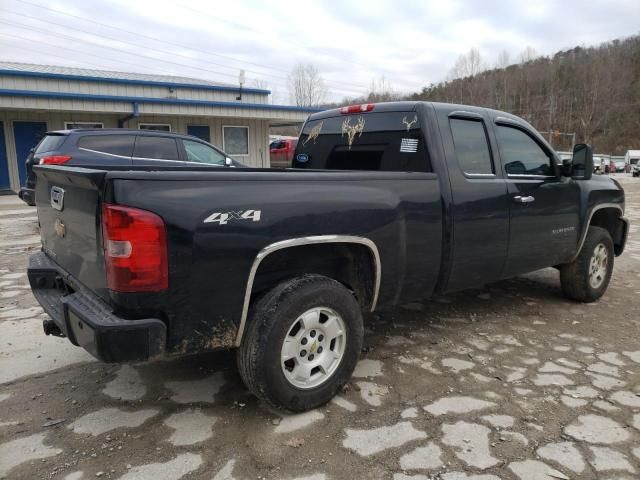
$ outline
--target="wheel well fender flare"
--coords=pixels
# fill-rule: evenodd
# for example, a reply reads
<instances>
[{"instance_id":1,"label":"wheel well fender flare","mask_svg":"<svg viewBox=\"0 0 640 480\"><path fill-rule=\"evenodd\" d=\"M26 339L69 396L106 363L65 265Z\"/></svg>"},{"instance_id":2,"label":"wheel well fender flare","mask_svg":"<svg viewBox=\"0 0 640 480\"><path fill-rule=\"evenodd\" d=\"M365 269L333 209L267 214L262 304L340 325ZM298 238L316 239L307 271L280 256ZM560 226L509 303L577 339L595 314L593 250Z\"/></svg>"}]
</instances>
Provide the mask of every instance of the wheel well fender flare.
<instances>
[{"instance_id":1,"label":"wheel well fender flare","mask_svg":"<svg viewBox=\"0 0 640 480\"><path fill-rule=\"evenodd\" d=\"M581 251L586 239L588 232L589 228L592 224L593 216L599 211L607 209L614 209L619 211L619 218L623 220L623 215L624 211L622 206L620 204L612 203L604 203L595 206L590 210L583 225L582 230L580 234L579 240L575 254L571 261L573 261L577 258Z\"/></svg>"},{"instance_id":2,"label":"wheel well fender flare","mask_svg":"<svg viewBox=\"0 0 640 480\"><path fill-rule=\"evenodd\" d=\"M375 243L370 239L365 237L346 235L321 235L315 236L302 237L283 240L270 244L261 249L256 256L250 269L247 281L240 321L234 345L238 347L241 343L245 328L248 315L255 278L261 263L272 253L285 249L299 246L319 244L357 244L366 247L370 252L374 265L374 271L375 277L370 311L375 311L378 298L381 280L381 264L379 251Z\"/></svg>"}]
</instances>

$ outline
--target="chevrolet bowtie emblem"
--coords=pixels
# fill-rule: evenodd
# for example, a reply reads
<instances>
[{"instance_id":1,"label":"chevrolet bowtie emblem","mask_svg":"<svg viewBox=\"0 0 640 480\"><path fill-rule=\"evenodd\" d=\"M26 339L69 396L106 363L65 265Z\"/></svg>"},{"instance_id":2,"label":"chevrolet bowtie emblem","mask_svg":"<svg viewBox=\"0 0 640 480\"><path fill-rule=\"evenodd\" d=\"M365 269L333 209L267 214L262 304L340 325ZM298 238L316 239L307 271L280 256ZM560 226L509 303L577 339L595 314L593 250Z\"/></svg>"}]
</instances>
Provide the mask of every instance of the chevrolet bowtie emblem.
<instances>
[{"instance_id":1,"label":"chevrolet bowtie emblem","mask_svg":"<svg viewBox=\"0 0 640 480\"><path fill-rule=\"evenodd\" d=\"M64 238L66 231L65 225L64 225L60 219L56 219L56 220L54 224L54 230L57 235L62 238Z\"/></svg>"}]
</instances>

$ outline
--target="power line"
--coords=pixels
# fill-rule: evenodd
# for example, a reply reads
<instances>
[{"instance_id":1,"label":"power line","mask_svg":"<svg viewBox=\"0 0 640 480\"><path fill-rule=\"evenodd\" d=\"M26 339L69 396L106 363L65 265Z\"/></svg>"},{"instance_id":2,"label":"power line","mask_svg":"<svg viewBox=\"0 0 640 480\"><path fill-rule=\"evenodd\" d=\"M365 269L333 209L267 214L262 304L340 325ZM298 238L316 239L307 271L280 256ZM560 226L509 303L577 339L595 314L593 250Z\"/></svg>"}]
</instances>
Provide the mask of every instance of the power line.
<instances>
[{"instance_id":1,"label":"power line","mask_svg":"<svg viewBox=\"0 0 640 480\"><path fill-rule=\"evenodd\" d=\"M81 54L102 59L106 58L103 55L99 55L70 48L65 45L63 46L51 44L57 48L63 48L64 50ZM0 31L0 35L14 39L35 43L42 45L42 41L35 40L17 35L11 35ZM139 63L128 62L119 58L118 60L107 58L108 61L126 64L139 67ZM59 34L57 36L64 39L65 38L74 41L79 41L79 39L72 37ZM17 25L6 22L0 20L0 24L15 26L29 30L29 28L16 26ZM93 44L101 48L114 49L109 47ZM143 57L148 59L157 60L153 57ZM129 52L121 51L122 53L129 54ZM157 59L159 61L163 61L165 60ZM131 55L137 55L132 53ZM104 68L103 66L98 68Z\"/></svg>"},{"instance_id":2,"label":"power line","mask_svg":"<svg viewBox=\"0 0 640 480\"><path fill-rule=\"evenodd\" d=\"M12 45L12 48L41 54L44 52L40 49L34 49L26 47L23 45ZM68 61L70 58L63 56L48 52L47 55L53 57L59 58ZM105 67L85 60L82 60L82 63L93 66L97 68L103 68ZM14 38L9 35L0 32L0 35L9 37L10 38ZM112 61L117 63L116 59ZM41 46L40 42L36 42L40 45ZM32 42L36 43L35 41Z\"/></svg>"},{"instance_id":3,"label":"power line","mask_svg":"<svg viewBox=\"0 0 640 480\"><path fill-rule=\"evenodd\" d=\"M84 30L77 27L70 27L70 26L43 19L33 16L11 11L4 9L0 9L0 12L5 12L14 15L23 17L47 24L53 25L67 29L73 29L73 30L109 40L134 46L140 48L140 45L128 41L111 37L90 31ZM150 46L145 46L144 49L153 50L161 53L174 55L190 59L194 59L192 57L175 52L170 52L165 50L161 50ZM237 72L239 68L208 61L204 62L227 69L231 69ZM234 74L234 78L237 78L237 74Z\"/></svg>"},{"instance_id":4,"label":"power line","mask_svg":"<svg viewBox=\"0 0 640 480\"><path fill-rule=\"evenodd\" d=\"M76 42L80 42L95 46L99 48L113 50L128 55L135 56L151 60L203 71L236 79L235 75L223 72L216 71L196 66L189 65L159 58L148 56L109 46L71 36L65 35L60 33L56 33L56 37L64 38ZM33 27L28 25L14 22L11 23L0 20L0 24L4 24L33 32ZM102 58L101 56L70 49L66 46L60 48L63 48L87 55ZM355 91L333 88L334 91L345 93L355 93ZM120 60L120 62L132 65L139 67L139 64ZM287 86L281 83L272 82L276 85L287 89ZM27 41L34 41L23 37L14 36ZM166 54L172 54L171 52L159 51ZM49 22L38 20L48 24ZM122 42L129 44L129 42ZM111 39L117 41L117 39ZM2 34L6 36L7 34ZM135 44L130 44L135 46Z\"/></svg>"},{"instance_id":5,"label":"power line","mask_svg":"<svg viewBox=\"0 0 640 480\"><path fill-rule=\"evenodd\" d=\"M191 46L170 42L157 37L147 35L97 21L84 17L59 10L47 7L43 5L25 0L14 0L26 4L58 14L63 15L104 27L120 31L157 42L161 42L174 47L183 48L201 53L226 59L242 64L248 64L269 70L279 71L289 74L286 70L279 69L272 66L268 66L249 61L241 60L228 56L201 50ZM345 85L352 87L369 88L361 85L337 81L331 81L325 80L326 83L332 85ZM247 70L258 75L263 75L282 78L287 78L271 74ZM356 93L355 90L351 90L332 88L337 91ZM27 15L6 10L10 13L28 17ZM31 17L43 22L54 23L49 21L37 19L36 17ZM101 36L92 31L92 35ZM128 43L118 39L114 39L117 41ZM179 55L172 51L171 55ZM235 68L230 66L224 68ZM64 28L73 28L68 26ZM112 40L114 38L106 37ZM144 47L148 49L153 47Z\"/></svg>"},{"instance_id":6,"label":"power line","mask_svg":"<svg viewBox=\"0 0 640 480\"><path fill-rule=\"evenodd\" d=\"M215 74L235 78L236 80L237 76L229 73L215 71L199 67L170 61L137 53L114 47L67 35L56 33L55 36L77 42L81 42L101 48L112 50L129 55L130 55L171 64L178 66L196 69ZM0 20L0 23L33 32L33 26L26 25L21 23L11 22L7 22ZM171 52L161 51L161 53L174 55ZM47 21L36 19L39 21L45 23L52 23ZM135 46L137 45L122 41L121 43L124 43ZM102 37L117 41L121 41L107 37ZM101 37L103 36L96 34L91 34L97 36ZM85 31L78 30L84 33L89 33ZM38 34L42 34L42 32L37 32Z\"/></svg>"},{"instance_id":7,"label":"power line","mask_svg":"<svg viewBox=\"0 0 640 480\"><path fill-rule=\"evenodd\" d=\"M246 25L239 23L230 21L225 19L221 19L207 12L193 8L184 4L178 4L178 6L184 9L189 10L200 15L204 15L221 23L225 23L247 30L253 30L252 28ZM349 65L353 64L362 66L366 68L372 68L372 66L357 62L353 60L349 60ZM367 88L369 87L360 86L363 88ZM383 74L384 77L384 71Z\"/></svg>"}]
</instances>

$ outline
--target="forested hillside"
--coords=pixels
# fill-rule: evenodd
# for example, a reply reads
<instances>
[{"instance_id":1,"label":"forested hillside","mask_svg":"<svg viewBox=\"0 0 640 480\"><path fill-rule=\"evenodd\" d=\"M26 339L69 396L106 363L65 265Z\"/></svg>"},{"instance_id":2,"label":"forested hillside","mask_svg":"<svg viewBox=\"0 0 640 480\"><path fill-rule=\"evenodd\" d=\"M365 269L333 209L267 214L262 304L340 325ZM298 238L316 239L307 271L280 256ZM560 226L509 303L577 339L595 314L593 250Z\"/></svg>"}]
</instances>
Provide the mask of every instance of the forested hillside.
<instances>
[{"instance_id":1,"label":"forested hillside","mask_svg":"<svg viewBox=\"0 0 640 480\"><path fill-rule=\"evenodd\" d=\"M472 53L458 59L450 77L458 77L426 87L419 93L407 97L413 99L480 105L510 112L523 117L541 131L576 133L576 141L592 143L596 153L624 154L628 148L640 149L640 35L588 48L577 47L571 50L559 52L551 57L525 58L519 63L482 71ZM567 149L571 146L569 137L553 134L551 140L557 149Z\"/></svg>"}]
</instances>

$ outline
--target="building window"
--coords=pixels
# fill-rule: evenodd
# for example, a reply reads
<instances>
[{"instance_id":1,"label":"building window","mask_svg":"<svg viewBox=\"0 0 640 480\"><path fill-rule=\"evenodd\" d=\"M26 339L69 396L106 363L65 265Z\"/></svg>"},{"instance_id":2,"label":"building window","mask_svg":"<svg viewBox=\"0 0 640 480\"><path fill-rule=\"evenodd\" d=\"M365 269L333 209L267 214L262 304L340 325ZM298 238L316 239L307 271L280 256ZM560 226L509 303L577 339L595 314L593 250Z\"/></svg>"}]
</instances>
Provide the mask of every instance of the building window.
<instances>
[{"instance_id":1,"label":"building window","mask_svg":"<svg viewBox=\"0 0 640 480\"><path fill-rule=\"evenodd\" d=\"M76 129L83 129L100 128L104 128L104 124L101 122L65 122L65 130Z\"/></svg>"},{"instance_id":2,"label":"building window","mask_svg":"<svg viewBox=\"0 0 640 480\"><path fill-rule=\"evenodd\" d=\"M243 156L247 156L249 153L249 127L243 126L223 126L223 149L228 155Z\"/></svg>"},{"instance_id":3,"label":"building window","mask_svg":"<svg viewBox=\"0 0 640 480\"><path fill-rule=\"evenodd\" d=\"M147 123L142 123L138 124L138 129L143 130L149 130L160 131L171 132L171 125L169 124Z\"/></svg>"}]
</instances>

